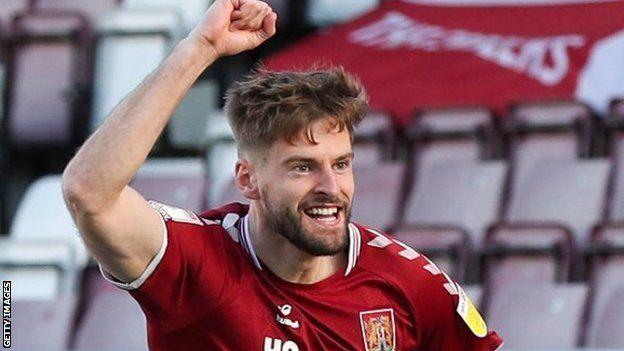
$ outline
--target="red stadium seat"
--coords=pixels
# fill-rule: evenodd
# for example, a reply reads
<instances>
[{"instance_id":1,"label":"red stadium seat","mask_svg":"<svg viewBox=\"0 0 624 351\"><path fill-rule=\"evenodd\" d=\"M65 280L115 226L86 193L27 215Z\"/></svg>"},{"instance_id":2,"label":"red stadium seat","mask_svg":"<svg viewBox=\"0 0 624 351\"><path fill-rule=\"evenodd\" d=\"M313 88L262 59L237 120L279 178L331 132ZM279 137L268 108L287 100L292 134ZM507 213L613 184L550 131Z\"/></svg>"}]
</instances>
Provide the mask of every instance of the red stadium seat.
<instances>
[{"instance_id":1,"label":"red stadium seat","mask_svg":"<svg viewBox=\"0 0 624 351\"><path fill-rule=\"evenodd\" d=\"M588 327L585 342L585 347L600 348L624 348L624 335L621 330L624 325L624 282L622 278L624 270L624 223L603 226L597 229L593 238L593 245L590 252L589 280L592 288L592 298L588 322Z\"/></svg>"},{"instance_id":2,"label":"red stadium seat","mask_svg":"<svg viewBox=\"0 0 624 351\"><path fill-rule=\"evenodd\" d=\"M582 329L582 319L585 308L588 292L588 288L584 284L544 285L530 285L497 290L491 297L486 318L490 328L497 331L505 340L505 347L511 349L572 349L577 347L580 333Z\"/></svg>"}]
</instances>

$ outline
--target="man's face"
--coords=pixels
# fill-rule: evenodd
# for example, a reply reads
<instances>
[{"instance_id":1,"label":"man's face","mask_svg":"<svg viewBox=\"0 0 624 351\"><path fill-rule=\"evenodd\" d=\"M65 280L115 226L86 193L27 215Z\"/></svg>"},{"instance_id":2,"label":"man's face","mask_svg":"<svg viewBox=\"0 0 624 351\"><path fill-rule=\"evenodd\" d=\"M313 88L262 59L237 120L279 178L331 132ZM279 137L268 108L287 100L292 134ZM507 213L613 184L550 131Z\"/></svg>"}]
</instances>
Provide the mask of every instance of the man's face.
<instances>
[{"instance_id":1,"label":"man's face","mask_svg":"<svg viewBox=\"0 0 624 351\"><path fill-rule=\"evenodd\" d=\"M348 221L354 190L354 181L352 169L353 153L349 134L347 130L339 132L335 129L331 129L327 120L320 120L312 124L311 131L316 144L310 142L303 133L292 144L285 141L277 141L267 151L265 161L257 174L260 194L260 210L271 230L283 236L298 248L309 254L317 256L335 254L346 249L348 245Z\"/></svg>"}]
</instances>

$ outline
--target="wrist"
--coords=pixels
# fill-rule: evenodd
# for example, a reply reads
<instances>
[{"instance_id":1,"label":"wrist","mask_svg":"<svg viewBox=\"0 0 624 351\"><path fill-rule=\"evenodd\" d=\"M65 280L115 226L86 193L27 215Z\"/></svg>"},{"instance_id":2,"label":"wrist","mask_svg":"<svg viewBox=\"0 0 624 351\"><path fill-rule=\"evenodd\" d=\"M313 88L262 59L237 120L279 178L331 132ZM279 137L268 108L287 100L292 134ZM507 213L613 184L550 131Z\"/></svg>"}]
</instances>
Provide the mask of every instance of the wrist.
<instances>
[{"instance_id":1,"label":"wrist","mask_svg":"<svg viewBox=\"0 0 624 351\"><path fill-rule=\"evenodd\" d=\"M193 60L207 66L214 62L219 56L215 48L209 43L205 43L190 36L181 40L178 44L175 49L183 52L187 55L191 56Z\"/></svg>"}]
</instances>

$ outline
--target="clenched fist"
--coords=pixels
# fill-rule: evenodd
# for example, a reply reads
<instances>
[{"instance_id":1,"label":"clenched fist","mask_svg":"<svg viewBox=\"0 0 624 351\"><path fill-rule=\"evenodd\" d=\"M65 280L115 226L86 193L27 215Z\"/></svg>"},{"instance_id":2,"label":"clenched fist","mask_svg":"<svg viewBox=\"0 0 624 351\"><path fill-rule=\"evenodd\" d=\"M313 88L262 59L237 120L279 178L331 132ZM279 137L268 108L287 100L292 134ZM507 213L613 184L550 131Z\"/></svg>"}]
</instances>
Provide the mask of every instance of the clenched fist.
<instances>
[{"instance_id":1,"label":"clenched fist","mask_svg":"<svg viewBox=\"0 0 624 351\"><path fill-rule=\"evenodd\" d=\"M256 0L216 0L206 13L201 21L189 35L189 39L195 40L204 45L210 50L214 50L215 55L219 57L233 55L256 47L275 34L277 16L266 2Z\"/></svg>"}]
</instances>

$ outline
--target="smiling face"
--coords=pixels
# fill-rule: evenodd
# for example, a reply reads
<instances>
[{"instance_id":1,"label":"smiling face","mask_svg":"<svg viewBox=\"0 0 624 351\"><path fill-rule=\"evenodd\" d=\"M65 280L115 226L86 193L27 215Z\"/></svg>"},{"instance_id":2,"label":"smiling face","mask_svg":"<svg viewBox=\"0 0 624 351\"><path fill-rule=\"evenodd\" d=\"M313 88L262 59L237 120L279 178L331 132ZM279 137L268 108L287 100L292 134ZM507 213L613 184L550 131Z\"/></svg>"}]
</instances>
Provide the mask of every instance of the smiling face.
<instances>
[{"instance_id":1,"label":"smiling face","mask_svg":"<svg viewBox=\"0 0 624 351\"><path fill-rule=\"evenodd\" d=\"M267 150L256 174L259 193L259 210L270 230L286 238L295 246L308 254L318 256L335 254L346 249L348 245L348 222L351 204L354 192L354 179L352 169L353 152L349 132L345 129L341 131L331 126L328 118L314 121L306 132L302 133L290 143L286 141L278 140Z\"/></svg>"}]
</instances>

